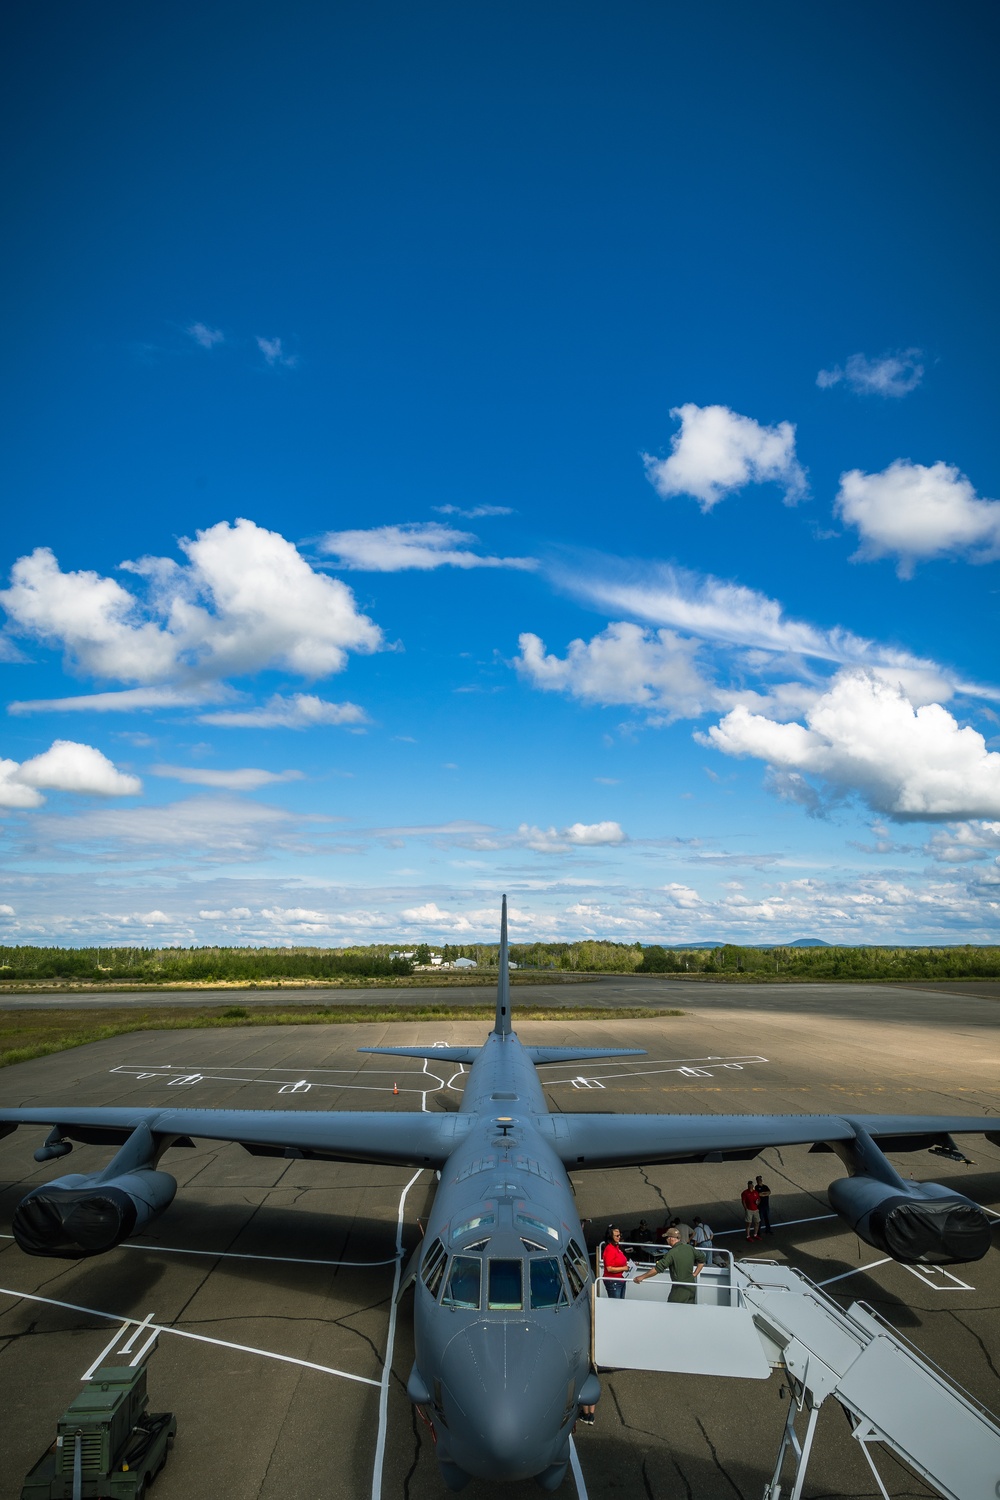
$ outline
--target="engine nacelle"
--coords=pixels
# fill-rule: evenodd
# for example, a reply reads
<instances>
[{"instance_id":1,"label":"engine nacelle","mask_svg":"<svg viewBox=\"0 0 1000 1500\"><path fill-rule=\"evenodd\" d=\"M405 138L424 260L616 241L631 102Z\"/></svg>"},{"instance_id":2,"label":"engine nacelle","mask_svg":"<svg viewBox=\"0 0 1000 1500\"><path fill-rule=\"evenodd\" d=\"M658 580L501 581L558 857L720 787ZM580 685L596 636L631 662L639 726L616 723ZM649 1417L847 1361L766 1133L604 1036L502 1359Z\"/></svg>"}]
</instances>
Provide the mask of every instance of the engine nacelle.
<instances>
[{"instance_id":1,"label":"engine nacelle","mask_svg":"<svg viewBox=\"0 0 1000 1500\"><path fill-rule=\"evenodd\" d=\"M991 1225L981 1207L963 1196L936 1184L906 1184L907 1192L863 1176L834 1181L827 1192L832 1207L865 1242L905 1264L958 1264L982 1259L991 1245Z\"/></svg>"},{"instance_id":2,"label":"engine nacelle","mask_svg":"<svg viewBox=\"0 0 1000 1500\"><path fill-rule=\"evenodd\" d=\"M16 1207L12 1223L13 1234L21 1249L32 1255L77 1259L104 1253L147 1226L168 1207L176 1194L176 1180L154 1166L167 1142L162 1138L155 1139L144 1121L133 1130L110 1163L100 1173L67 1175L33 1190ZM35 1158L43 1161L72 1149L57 1124Z\"/></svg>"},{"instance_id":3,"label":"engine nacelle","mask_svg":"<svg viewBox=\"0 0 1000 1500\"><path fill-rule=\"evenodd\" d=\"M919 1183L903 1180L859 1122L849 1121L857 1133L853 1141L831 1143L853 1175L833 1182L827 1190L830 1204L864 1242L905 1264L960 1264L982 1259L991 1245L991 1223L980 1206L964 1196L935 1183Z\"/></svg>"},{"instance_id":4,"label":"engine nacelle","mask_svg":"<svg viewBox=\"0 0 1000 1500\"><path fill-rule=\"evenodd\" d=\"M176 1190L176 1181L169 1173L147 1168L108 1178L101 1174L72 1174L35 1189L20 1202L14 1212L12 1224L13 1235L21 1249L32 1255L77 1259L105 1253L153 1221L172 1203Z\"/></svg>"}]
</instances>

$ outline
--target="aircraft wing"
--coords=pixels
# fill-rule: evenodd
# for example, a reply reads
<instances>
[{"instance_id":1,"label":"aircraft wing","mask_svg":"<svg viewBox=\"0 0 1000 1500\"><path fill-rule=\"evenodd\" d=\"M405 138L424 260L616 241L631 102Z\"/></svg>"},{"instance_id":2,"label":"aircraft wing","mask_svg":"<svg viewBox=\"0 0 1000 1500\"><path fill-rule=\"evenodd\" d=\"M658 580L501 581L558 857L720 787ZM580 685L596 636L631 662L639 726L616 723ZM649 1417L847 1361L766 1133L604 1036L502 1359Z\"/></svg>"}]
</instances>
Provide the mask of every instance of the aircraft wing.
<instances>
[{"instance_id":1,"label":"aircraft wing","mask_svg":"<svg viewBox=\"0 0 1000 1500\"><path fill-rule=\"evenodd\" d=\"M997 1117L773 1115L621 1115L568 1113L539 1116L537 1123L569 1170L662 1163L751 1159L767 1147L800 1144L824 1145L840 1140L854 1140L856 1124L874 1138L883 1150L916 1150L949 1143L947 1138L954 1134L984 1133L993 1144L1000 1144L1000 1121Z\"/></svg>"},{"instance_id":2,"label":"aircraft wing","mask_svg":"<svg viewBox=\"0 0 1000 1500\"><path fill-rule=\"evenodd\" d=\"M191 1137L239 1143L252 1154L436 1168L443 1163L468 1129L472 1118L456 1113L338 1111L181 1109L58 1106L0 1109L0 1138L21 1126L56 1127L63 1138L94 1144L116 1144L124 1141L139 1124L145 1123L158 1143L191 1145Z\"/></svg>"}]
</instances>

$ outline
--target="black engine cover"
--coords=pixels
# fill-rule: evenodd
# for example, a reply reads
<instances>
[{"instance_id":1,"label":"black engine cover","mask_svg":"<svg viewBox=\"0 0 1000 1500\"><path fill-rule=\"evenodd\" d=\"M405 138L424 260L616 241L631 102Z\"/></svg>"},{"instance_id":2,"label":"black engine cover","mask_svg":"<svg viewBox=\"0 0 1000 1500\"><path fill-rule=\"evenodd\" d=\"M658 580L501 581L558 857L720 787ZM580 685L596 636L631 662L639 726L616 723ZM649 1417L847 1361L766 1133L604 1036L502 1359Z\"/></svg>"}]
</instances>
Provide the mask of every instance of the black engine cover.
<instances>
[{"instance_id":1,"label":"black engine cover","mask_svg":"<svg viewBox=\"0 0 1000 1500\"><path fill-rule=\"evenodd\" d=\"M14 1212L12 1226L14 1237L22 1250L33 1255L75 1259L101 1254L117 1245L133 1232L137 1218L137 1206L131 1196L120 1188L109 1186L97 1188L38 1190L22 1200Z\"/></svg>"}]
</instances>

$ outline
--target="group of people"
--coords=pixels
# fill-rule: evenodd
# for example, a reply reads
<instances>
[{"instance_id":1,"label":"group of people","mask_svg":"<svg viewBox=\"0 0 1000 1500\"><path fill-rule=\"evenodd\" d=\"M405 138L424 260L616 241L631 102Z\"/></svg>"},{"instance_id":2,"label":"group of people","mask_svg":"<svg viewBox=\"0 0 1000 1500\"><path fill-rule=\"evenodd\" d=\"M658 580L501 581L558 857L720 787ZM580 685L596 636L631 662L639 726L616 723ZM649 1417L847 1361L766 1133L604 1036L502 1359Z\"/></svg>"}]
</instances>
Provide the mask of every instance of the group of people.
<instances>
[{"instance_id":1,"label":"group of people","mask_svg":"<svg viewBox=\"0 0 1000 1500\"><path fill-rule=\"evenodd\" d=\"M693 1303L695 1299L695 1280L705 1266L711 1266L714 1234L710 1226L699 1217L694 1217L690 1225L675 1216L653 1232L642 1218L633 1232L634 1243L644 1247L652 1243L663 1244L666 1252L633 1279L638 1282L668 1271L674 1284L669 1299L672 1303ZM625 1297L627 1273L637 1268L622 1247L622 1232L619 1226L611 1226L602 1254L602 1275L607 1295L616 1299ZM741 1196L748 1242L761 1239L761 1233L773 1234L770 1213L771 1189L759 1174L754 1181L749 1181Z\"/></svg>"},{"instance_id":2,"label":"group of people","mask_svg":"<svg viewBox=\"0 0 1000 1500\"><path fill-rule=\"evenodd\" d=\"M762 1231L767 1234L773 1233L770 1215L770 1187L764 1183L760 1174L755 1181L748 1181L746 1189L741 1193L741 1200L744 1210L747 1241L760 1240Z\"/></svg>"}]
</instances>

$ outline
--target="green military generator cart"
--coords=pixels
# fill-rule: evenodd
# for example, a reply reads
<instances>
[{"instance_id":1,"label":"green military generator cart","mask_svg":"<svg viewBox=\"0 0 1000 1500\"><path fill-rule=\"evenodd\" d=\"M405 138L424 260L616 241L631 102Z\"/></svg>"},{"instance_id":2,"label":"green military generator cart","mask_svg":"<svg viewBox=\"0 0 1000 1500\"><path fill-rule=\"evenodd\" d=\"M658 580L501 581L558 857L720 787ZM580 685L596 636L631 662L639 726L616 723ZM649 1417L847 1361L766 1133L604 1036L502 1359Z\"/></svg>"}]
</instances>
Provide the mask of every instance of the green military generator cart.
<instances>
[{"instance_id":1,"label":"green military generator cart","mask_svg":"<svg viewBox=\"0 0 1000 1500\"><path fill-rule=\"evenodd\" d=\"M56 1441L25 1478L20 1500L139 1500L165 1462L176 1431L176 1420L172 1413L147 1413L146 1367L112 1366L99 1368L59 1420Z\"/></svg>"}]
</instances>

